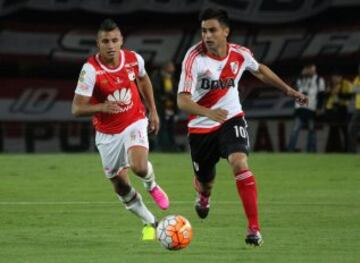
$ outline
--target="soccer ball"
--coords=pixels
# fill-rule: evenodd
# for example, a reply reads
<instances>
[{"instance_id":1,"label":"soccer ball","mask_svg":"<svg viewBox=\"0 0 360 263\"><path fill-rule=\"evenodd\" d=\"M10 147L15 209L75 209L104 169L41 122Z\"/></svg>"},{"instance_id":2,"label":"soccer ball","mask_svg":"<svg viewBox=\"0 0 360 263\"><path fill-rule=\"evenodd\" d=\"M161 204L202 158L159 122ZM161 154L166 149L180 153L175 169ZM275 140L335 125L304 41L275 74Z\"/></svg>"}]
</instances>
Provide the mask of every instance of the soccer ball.
<instances>
[{"instance_id":1,"label":"soccer ball","mask_svg":"<svg viewBox=\"0 0 360 263\"><path fill-rule=\"evenodd\" d=\"M192 239L192 229L191 225L188 220L184 217L180 215L169 215L162 219L159 223L157 227L156 235L162 246L169 250L177 250L185 248L189 245Z\"/></svg>"}]
</instances>

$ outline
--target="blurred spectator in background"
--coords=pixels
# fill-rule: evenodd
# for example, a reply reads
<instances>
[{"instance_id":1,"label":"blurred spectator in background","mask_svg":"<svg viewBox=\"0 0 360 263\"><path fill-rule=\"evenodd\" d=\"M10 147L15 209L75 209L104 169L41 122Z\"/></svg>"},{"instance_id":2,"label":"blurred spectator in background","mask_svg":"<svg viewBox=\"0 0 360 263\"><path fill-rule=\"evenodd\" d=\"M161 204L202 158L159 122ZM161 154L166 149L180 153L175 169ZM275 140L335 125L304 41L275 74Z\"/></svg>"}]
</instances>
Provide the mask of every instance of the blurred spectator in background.
<instances>
[{"instance_id":1,"label":"blurred spectator in background","mask_svg":"<svg viewBox=\"0 0 360 263\"><path fill-rule=\"evenodd\" d=\"M157 140L154 146L154 150L171 151L177 151L177 146L175 141L177 104L176 103L177 88L177 84L174 77L175 70L175 66L172 61L168 61L162 65L160 69L154 72L152 76L152 80L154 88L154 92L160 119L161 125Z\"/></svg>"},{"instance_id":2,"label":"blurred spectator in background","mask_svg":"<svg viewBox=\"0 0 360 263\"><path fill-rule=\"evenodd\" d=\"M331 75L330 83L327 89L327 97L325 106L326 108L326 118L328 121L330 126L327 144L326 145L326 152L342 152L347 151L348 141L348 129L349 113L348 109L351 98L352 83L344 78L341 74L336 72Z\"/></svg>"},{"instance_id":3,"label":"blurred spectator in background","mask_svg":"<svg viewBox=\"0 0 360 263\"><path fill-rule=\"evenodd\" d=\"M349 126L349 139L348 150L351 152L356 153L357 151L358 139L360 127L360 65L359 63L358 70L358 74L355 78L353 82L353 86L352 90L354 101L354 107L352 117Z\"/></svg>"},{"instance_id":4,"label":"blurred spectator in background","mask_svg":"<svg viewBox=\"0 0 360 263\"><path fill-rule=\"evenodd\" d=\"M295 119L294 126L291 133L288 148L289 151L295 151L296 146L299 134L302 128L307 127L308 131L306 151L311 152L316 152L317 145L315 124L316 114L322 107L323 101L323 97L325 90L325 83L324 79L318 76L316 66L315 64L309 64L304 67L301 73L301 76L297 79L296 84L298 91L308 96L309 101L307 105L302 105L296 102L295 103Z\"/></svg>"}]
</instances>

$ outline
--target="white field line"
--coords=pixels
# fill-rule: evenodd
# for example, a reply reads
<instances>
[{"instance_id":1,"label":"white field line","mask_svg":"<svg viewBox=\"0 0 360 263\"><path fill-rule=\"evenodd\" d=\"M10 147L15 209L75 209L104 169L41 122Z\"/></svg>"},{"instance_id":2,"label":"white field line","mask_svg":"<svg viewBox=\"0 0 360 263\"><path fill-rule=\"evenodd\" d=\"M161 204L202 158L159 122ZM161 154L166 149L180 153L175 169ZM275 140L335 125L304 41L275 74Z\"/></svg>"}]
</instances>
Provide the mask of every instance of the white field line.
<instances>
[{"instance_id":1,"label":"white field line","mask_svg":"<svg viewBox=\"0 0 360 263\"><path fill-rule=\"evenodd\" d=\"M24 206L59 205L118 205L120 201L48 201L50 202L44 201L0 201L0 206ZM279 202L273 201L275 202L268 202L260 203L260 205L283 205L306 206L332 206L347 205L344 203L338 203L316 202L307 203L305 202ZM241 205L241 201L224 201L218 200L220 201L212 201L211 204L228 205ZM194 204L194 201L172 201L171 199L170 204L178 204L183 205ZM145 203L151 203L150 201Z\"/></svg>"}]
</instances>

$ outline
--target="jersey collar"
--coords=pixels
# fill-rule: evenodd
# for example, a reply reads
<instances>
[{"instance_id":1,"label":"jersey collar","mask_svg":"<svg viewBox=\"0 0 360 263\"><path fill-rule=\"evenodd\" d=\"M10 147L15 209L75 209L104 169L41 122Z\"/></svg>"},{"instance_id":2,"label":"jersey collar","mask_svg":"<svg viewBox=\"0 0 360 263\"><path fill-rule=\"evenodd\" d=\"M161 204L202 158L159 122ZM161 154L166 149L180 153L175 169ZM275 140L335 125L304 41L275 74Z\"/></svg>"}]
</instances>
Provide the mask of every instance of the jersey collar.
<instances>
[{"instance_id":1,"label":"jersey collar","mask_svg":"<svg viewBox=\"0 0 360 263\"><path fill-rule=\"evenodd\" d=\"M112 73L116 72L120 70L121 70L124 65L125 60L124 57L124 52L125 51L121 50L119 52L119 65L117 67L113 68L111 68L102 63L99 56L99 53L96 54L95 57L96 60L102 69L107 72Z\"/></svg>"},{"instance_id":2,"label":"jersey collar","mask_svg":"<svg viewBox=\"0 0 360 263\"><path fill-rule=\"evenodd\" d=\"M215 60L222 61L225 59L226 59L229 54L230 50L230 46L228 42L226 44L227 52L226 50L226 55L222 57L214 55L208 52L206 46L204 42L202 42L202 45L205 55Z\"/></svg>"}]
</instances>

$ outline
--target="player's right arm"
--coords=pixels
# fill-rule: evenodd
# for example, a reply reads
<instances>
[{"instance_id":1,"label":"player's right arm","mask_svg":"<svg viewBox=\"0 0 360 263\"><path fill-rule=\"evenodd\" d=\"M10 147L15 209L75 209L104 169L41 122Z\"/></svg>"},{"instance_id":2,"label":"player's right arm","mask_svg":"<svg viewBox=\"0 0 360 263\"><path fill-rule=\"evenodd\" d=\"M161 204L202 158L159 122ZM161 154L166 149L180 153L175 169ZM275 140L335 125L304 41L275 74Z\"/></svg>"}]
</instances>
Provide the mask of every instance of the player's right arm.
<instances>
[{"instance_id":1,"label":"player's right arm","mask_svg":"<svg viewBox=\"0 0 360 263\"><path fill-rule=\"evenodd\" d=\"M182 69L180 78L177 98L177 102L179 109L187 113L200 116L204 116L221 123L225 121L228 113L226 110L220 108L214 109L210 109L200 105L192 99L192 95L195 90L197 82L197 68L196 59L193 58L196 52L195 50L189 50L185 57L182 65Z\"/></svg>"},{"instance_id":2,"label":"player's right arm","mask_svg":"<svg viewBox=\"0 0 360 263\"><path fill-rule=\"evenodd\" d=\"M179 109L180 109L190 114L208 117L209 118L220 123L224 122L225 121L227 117L228 111L225 110L220 108L214 109L210 109L202 106L192 100L191 95L190 93L179 93L177 97L177 102Z\"/></svg>"},{"instance_id":3,"label":"player's right arm","mask_svg":"<svg viewBox=\"0 0 360 263\"><path fill-rule=\"evenodd\" d=\"M108 101L103 102L105 103L92 104L91 99L96 80L96 71L92 65L88 63L85 63L81 71L78 81L73 100L72 107L72 114L77 117L90 116L96 113L101 112L107 113L114 114L119 112L119 107L116 102Z\"/></svg>"},{"instance_id":4,"label":"player's right arm","mask_svg":"<svg viewBox=\"0 0 360 263\"><path fill-rule=\"evenodd\" d=\"M105 103L91 104L90 101L91 97L84 96L76 94L75 94L73 99L72 106L72 114L77 117L90 116L96 113L100 112L112 114L115 114L119 112L119 107L117 103L116 102L108 101L103 102Z\"/></svg>"}]
</instances>

